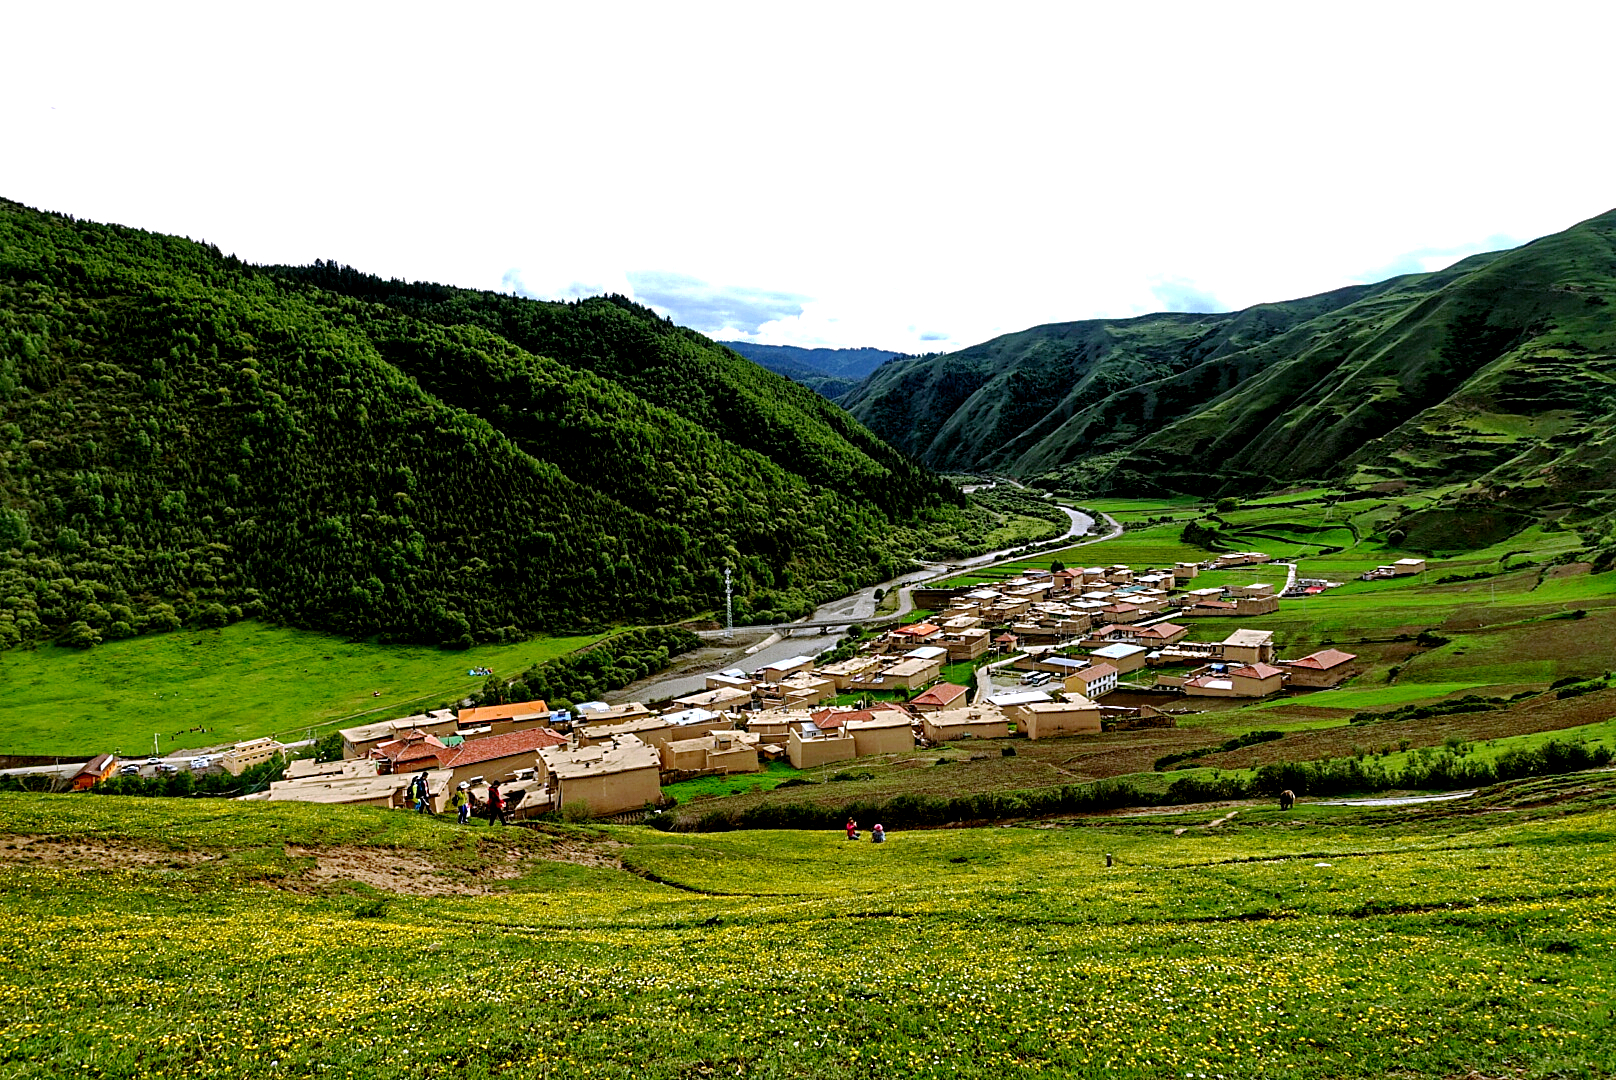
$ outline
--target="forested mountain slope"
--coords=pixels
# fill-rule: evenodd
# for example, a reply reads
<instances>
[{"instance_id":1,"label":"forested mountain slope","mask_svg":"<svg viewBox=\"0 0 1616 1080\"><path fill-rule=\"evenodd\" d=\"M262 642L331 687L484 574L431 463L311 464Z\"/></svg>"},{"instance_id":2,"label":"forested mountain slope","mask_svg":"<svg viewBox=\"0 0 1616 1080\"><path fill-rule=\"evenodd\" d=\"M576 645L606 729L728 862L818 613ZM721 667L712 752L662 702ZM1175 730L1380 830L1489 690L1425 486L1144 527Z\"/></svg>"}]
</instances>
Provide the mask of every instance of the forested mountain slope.
<instances>
[{"instance_id":1,"label":"forested mountain slope","mask_svg":"<svg viewBox=\"0 0 1616 1080\"><path fill-rule=\"evenodd\" d=\"M1303 479L1477 482L1471 497L1517 509L1616 488L1612 435L1616 409L1616 212L1511 251L1475 256L1438 273L1411 276L1223 315L1165 314L1038 327L934 360L889 362L843 402L875 431L939 469L1005 471L1078 492L1172 490L1207 494L1254 490Z\"/></svg>"},{"instance_id":2,"label":"forested mountain slope","mask_svg":"<svg viewBox=\"0 0 1616 1080\"><path fill-rule=\"evenodd\" d=\"M549 304L433 286L386 283L334 266L264 271L181 239L80 222L0 201L0 646L52 636L74 643L257 613L298 625L394 639L464 642L607 620L673 618L713 606L727 564L754 608L791 609L889 572L903 553L892 550L893 525L957 513L958 495L819 397L623 300Z\"/></svg>"}]
</instances>

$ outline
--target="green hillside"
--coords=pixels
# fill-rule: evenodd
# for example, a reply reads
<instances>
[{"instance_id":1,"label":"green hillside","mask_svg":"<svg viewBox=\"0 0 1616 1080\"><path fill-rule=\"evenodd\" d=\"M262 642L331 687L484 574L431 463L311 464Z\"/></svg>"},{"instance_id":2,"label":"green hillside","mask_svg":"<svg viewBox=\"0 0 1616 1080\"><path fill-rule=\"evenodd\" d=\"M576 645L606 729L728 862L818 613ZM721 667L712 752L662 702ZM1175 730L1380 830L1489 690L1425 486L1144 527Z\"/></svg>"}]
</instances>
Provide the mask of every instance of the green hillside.
<instances>
[{"instance_id":1,"label":"green hillside","mask_svg":"<svg viewBox=\"0 0 1616 1080\"><path fill-rule=\"evenodd\" d=\"M620 620L657 621L712 609L726 564L753 610L795 611L891 573L919 524L960 516L958 494L818 396L620 298L550 304L434 286L387 283L326 264L301 270L256 268L191 241L49 215L0 201L0 646L48 638L79 645L187 624L220 625L252 615L303 627L392 640L468 644Z\"/></svg>"},{"instance_id":2,"label":"green hillside","mask_svg":"<svg viewBox=\"0 0 1616 1080\"><path fill-rule=\"evenodd\" d=\"M1474 484L1408 527L1449 537L1458 511L1479 522L1478 543L1520 527L1542 507L1606 506L1616 488L1616 356L1616 217L1615 211L1512 251L1475 256L1444 270L1221 315L1168 314L1037 327L937 359L889 362L843 401L870 428L937 468L1006 472L1074 492L1239 493L1307 479L1354 483Z\"/></svg>"}]
</instances>

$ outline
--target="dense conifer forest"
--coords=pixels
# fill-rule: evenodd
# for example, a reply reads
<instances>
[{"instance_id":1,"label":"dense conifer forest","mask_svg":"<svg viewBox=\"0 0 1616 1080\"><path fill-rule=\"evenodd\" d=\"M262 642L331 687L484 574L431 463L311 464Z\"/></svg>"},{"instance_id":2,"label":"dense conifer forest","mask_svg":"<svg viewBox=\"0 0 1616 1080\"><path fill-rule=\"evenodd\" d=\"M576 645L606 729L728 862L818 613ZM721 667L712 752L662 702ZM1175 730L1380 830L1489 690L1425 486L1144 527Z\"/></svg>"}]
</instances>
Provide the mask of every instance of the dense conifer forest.
<instances>
[{"instance_id":1,"label":"dense conifer forest","mask_svg":"<svg viewBox=\"0 0 1616 1080\"><path fill-rule=\"evenodd\" d=\"M611 622L660 622L708 611L721 601L723 568L733 568L742 609L753 616L798 614L815 602L891 575L930 531L970 525L959 494L818 396L620 297L561 304L369 277L344 267L258 268L189 240L72 220L0 201L0 648L50 638L75 646L185 625L217 625L250 616L356 636L462 645Z\"/></svg>"}]
</instances>

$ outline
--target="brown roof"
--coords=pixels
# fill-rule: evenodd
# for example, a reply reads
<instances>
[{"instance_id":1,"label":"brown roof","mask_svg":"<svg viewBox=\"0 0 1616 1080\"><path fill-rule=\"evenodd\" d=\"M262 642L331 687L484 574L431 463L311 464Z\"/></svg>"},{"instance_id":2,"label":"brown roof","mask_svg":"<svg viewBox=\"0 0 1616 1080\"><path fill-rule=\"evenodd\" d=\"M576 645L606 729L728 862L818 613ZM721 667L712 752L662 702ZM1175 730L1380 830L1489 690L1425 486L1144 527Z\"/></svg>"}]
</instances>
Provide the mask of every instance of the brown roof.
<instances>
[{"instance_id":1,"label":"brown roof","mask_svg":"<svg viewBox=\"0 0 1616 1080\"><path fill-rule=\"evenodd\" d=\"M993 639L996 642L1005 642L1014 643L1017 639L1016 635L1006 632Z\"/></svg>"},{"instance_id":2,"label":"brown roof","mask_svg":"<svg viewBox=\"0 0 1616 1080\"><path fill-rule=\"evenodd\" d=\"M442 767L450 769L519 754L535 752L542 747L567 746L568 739L549 728L535 728L482 739L469 740L456 748L450 748L437 756Z\"/></svg>"},{"instance_id":3,"label":"brown roof","mask_svg":"<svg viewBox=\"0 0 1616 1080\"><path fill-rule=\"evenodd\" d=\"M1150 627L1138 630L1138 636L1165 637L1185 631L1186 628L1175 624L1163 622L1155 624Z\"/></svg>"},{"instance_id":4,"label":"brown roof","mask_svg":"<svg viewBox=\"0 0 1616 1080\"><path fill-rule=\"evenodd\" d=\"M967 687L944 683L939 683L911 700L910 704L945 706L967 692Z\"/></svg>"},{"instance_id":5,"label":"brown roof","mask_svg":"<svg viewBox=\"0 0 1616 1080\"><path fill-rule=\"evenodd\" d=\"M501 705L464 709L459 712L457 718L461 725L478 722L485 722L508 719L521 715L550 712L545 700L532 700L524 702Z\"/></svg>"},{"instance_id":6,"label":"brown roof","mask_svg":"<svg viewBox=\"0 0 1616 1080\"><path fill-rule=\"evenodd\" d=\"M1322 670L1335 667L1356 659L1356 654L1350 654L1334 649L1324 649L1296 660L1282 662L1290 666Z\"/></svg>"},{"instance_id":7,"label":"brown roof","mask_svg":"<svg viewBox=\"0 0 1616 1080\"><path fill-rule=\"evenodd\" d=\"M1079 670L1076 674L1086 682L1093 682L1110 675L1116 675L1120 672L1113 666L1107 663L1098 663Z\"/></svg>"},{"instance_id":8,"label":"brown roof","mask_svg":"<svg viewBox=\"0 0 1616 1080\"><path fill-rule=\"evenodd\" d=\"M1228 673L1232 676L1237 676L1262 680L1284 674L1283 669L1264 663L1258 663L1230 669Z\"/></svg>"},{"instance_id":9,"label":"brown roof","mask_svg":"<svg viewBox=\"0 0 1616 1080\"><path fill-rule=\"evenodd\" d=\"M1193 606L1200 608L1208 608L1234 610L1237 608L1237 604L1214 600L1200 600Z\"/></svg>"},{"instance_id":10,"label":"brown roof","mask_svg":"<svg viewBox=\"0 0 1616 1080\"><path fill-rule=\"evenodd\" d=\"M926 637L942 632L941 627L928 623L918 623L898 628L893 633L897 635Z\"/></svg>"},{"instance_id":11,"label":"brown roof","mask_svg":"<svg viewBox=\"0 0 1616 1080\"><path fill-rule=\"evenodd\" d=\"M398 738L377 744L371 751L373 755L382 757L396 765L410 761L435 759L439 750L446 748L446 744L434 736L416 729L411 729Z\"/></svg>"}]
</instances>

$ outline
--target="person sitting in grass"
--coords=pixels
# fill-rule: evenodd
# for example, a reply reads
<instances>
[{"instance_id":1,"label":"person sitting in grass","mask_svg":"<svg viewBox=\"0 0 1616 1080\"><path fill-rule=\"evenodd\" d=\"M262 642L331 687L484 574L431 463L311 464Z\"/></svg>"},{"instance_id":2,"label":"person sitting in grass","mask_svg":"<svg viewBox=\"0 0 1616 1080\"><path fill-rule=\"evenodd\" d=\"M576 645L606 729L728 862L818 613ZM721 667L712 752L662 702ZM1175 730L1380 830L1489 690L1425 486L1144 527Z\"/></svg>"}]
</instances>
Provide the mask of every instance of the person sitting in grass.
<instances>
[{"instance_id":1,"label":"person sitting in grass","mask_svg":"<svg viewBox=\"0 0 1616 1080\"><path fill-rule=\"evenodd\" d=\"M883 826L879 823L873 825L872 834L872 843L884 843L885 839L885 834Z\"/></svg>"},{"instance_id":2,"label":"person sitting in grass","mask_svg":"<svg viewBox=\"0 0 1616 1080\"><path fill-rule=\"evenodd\" d=\"M857 821L850 817L847 822L845 827L847 840L854 841L858 840Z\"/></svg>"}]
</instances>

